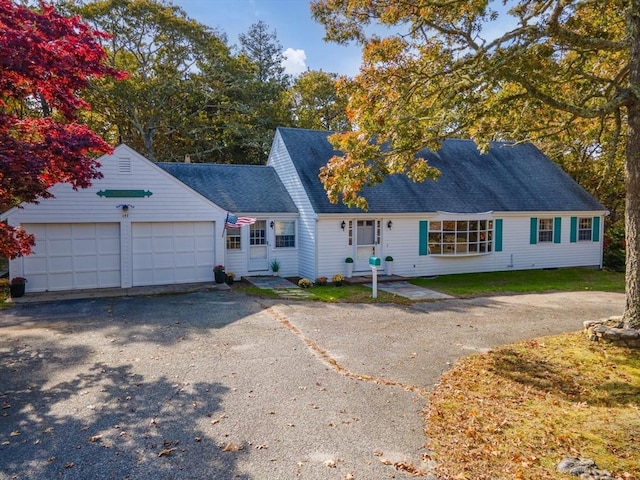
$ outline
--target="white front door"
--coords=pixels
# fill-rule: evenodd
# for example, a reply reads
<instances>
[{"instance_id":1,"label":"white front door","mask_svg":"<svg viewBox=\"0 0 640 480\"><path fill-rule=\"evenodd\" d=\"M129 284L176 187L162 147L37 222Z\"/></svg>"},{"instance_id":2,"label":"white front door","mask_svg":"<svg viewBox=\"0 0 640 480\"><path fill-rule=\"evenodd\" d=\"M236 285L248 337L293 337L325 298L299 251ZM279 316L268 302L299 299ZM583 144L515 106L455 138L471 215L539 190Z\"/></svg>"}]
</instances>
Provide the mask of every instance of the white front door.
<instances>
[{"instance_id":1,"label":"white front door","mask_svg":"<svg viewBox=\"0 0 640 480\"><path fill-rule=\"evenodd\" d=\"M377 220L357 220L356 223L355 235L356 239L356 254L355 271L364 271L369 270L369 257L374 256L376 253L377 240L379 237L379 226L380 222Z\"/></svg>"},{"instance_id":2,"label":"white front door","mask_svg":"<svg viewBox=\"0 0 640 480\"><path fill-rule=\"evenodd\" d=\"M268 270L268 253L266 233L266 220L258 220L249 226L250 230L249 241L250 245L249 260L249 271L263 271Z\"/></svg>"}]
</instances>

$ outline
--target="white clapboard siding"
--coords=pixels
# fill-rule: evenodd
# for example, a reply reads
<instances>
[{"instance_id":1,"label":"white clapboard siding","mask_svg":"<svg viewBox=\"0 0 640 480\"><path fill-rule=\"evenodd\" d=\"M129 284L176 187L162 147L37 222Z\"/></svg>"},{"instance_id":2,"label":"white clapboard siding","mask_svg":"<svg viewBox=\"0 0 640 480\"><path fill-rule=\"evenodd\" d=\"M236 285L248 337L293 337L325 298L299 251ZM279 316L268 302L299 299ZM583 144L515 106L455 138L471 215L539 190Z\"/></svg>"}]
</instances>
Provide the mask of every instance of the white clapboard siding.
<instances>
[{"instance_id":1,"label":"white clapboard siding","mask_svg":"<svg viewBox=\"0 0 640 480\"><path fill-rule=\"evenodd\" d=\"M298 209L299 213L297 228L298 235L297 239L298 275L314 280L317 276L316 251L318 239L318 231L316 223L317 217L315 213L279 132L277 130L269 157L268 165L274 168Z\"/></svg>"},{"instance_id":2,"label":"white clapboard siding","mask_svg":"<svg viewBox=\"0 0 640 480\"><path fill-rule=\"evenodd\" d=\"M94 229L96 237L93 241L98 244L106 241L104 225L114 225L119 228L120 265L118 286L125 288L133 285L134 252L132 246L132 225L159 223L171 224L175 235L174 242L188 245L201 240L195 232L201 226L210 232L207 238L209 252L206 258L199 256L198 263L208 263L191 269L180 267L183 259L190 254L181 251L182 247L176 246L172 276L168 274L164 277L166 283L200 281L213 277L212 270L214 264L224 262L224 244L221 237L226 212L215 204L189 188L130 148L121 144L113 153L99 158L103 178L95 180L89 188L76 190L65 184L55 185L51 190L55 198L44 199L38 204L24 204L7 212L2 216L13 226L23 225L29 233L30 227L36 235L36 245L39 250L38 236L47 231L58 232L56 225L74 224L69 242L79 245L83 240L88 246L93 240L79 236L79 232ZM56 278L56 285L52 285L51 274L56 274L51 262L66 255L62 242L58 253L49 243L46 260L40 257L38 251L32 256L18 258L10 262L11 276L35 275L31 269L31 263L41 262L49 263L49 280L44 281L41 273L31 282L28 277L27 292L56 289L71 289L113 286L116 273L111 274L111 281L100 280L92 283L89 278L97 273L84 272L85 281L79 281L79 274L68 275L73 281L63 280L59 274ZM111 198L97 193L108 190L139 190L152 193L143 197L126 196ZM90 263L90 256L77 255L78 250L73 250L76 264L80 262ZM158 284L160 276L156 271L149 281L139 281L135 284ZM125 213L122 208L125 203L130 207Z\"/></svg>"}]
</instances>

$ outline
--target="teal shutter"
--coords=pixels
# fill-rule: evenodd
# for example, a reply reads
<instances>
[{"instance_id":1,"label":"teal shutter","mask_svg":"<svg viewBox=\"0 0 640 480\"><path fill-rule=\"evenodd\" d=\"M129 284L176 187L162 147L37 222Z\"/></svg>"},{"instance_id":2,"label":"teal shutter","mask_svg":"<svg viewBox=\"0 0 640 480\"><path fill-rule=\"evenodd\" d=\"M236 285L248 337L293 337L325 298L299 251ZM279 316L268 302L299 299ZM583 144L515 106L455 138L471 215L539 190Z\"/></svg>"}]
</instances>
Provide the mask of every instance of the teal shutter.
<instances>
[{"instance_id":1,"label":"teal shutter","mask_svg":"<svg viewBox=\"0 0 640 480\"><path fill-rule=\"evenodd\" d=\"M494 252L501 252L503 247L502 245L503 223L503 219L495 219L494 243Z\"/></svg>"},{"instance_id":2,"label":"teal shutter","mask_svg":"<svg viewBox=\"0 0 640 480\"><path fill-rule=\"evenodd\" d=\"M561 243L561 227L562 221L561 217L555 217L554 220L554 243L557 243L555 244Z\"/></svg>"},{"instance_id":3,"label":"teal shutter","mask_svg":"<svg viewBox=\"0 0 640 480\"><path fill-rule=\"evenodd\" d=\"M576 243L577 241L577 217L571 217L570 222L570 242L572 243Z\"/></svg>"},{"instance_id":4,"label":"teal shutter","mask_svg":"<svg viewBox=\"0 0 640 480\"><path fill-rule=\"evenodd\" d=\"M537 244L537 236L538 220L535 216L530 219L530 244Z\"/></svg>"},{"instance_id":5,"label":"teal shutter","mask_svg":"<svg viewBox=\"0 0 640 480\"><path fill-rule=\"evenodd\" d=\"M595 242L599 242L600 236L600 217L593 217L592 228L592 240Z\"/></svg>"},{"instance_id":6,"label":"teal shutter","mask_svg":"<svg viewBox=\"0 0 640 480\"><path fill-rule=\"evenodd\" d=\"M419 255L428 255L428 221L419 221Z\"/></svg>"}]
</instances>

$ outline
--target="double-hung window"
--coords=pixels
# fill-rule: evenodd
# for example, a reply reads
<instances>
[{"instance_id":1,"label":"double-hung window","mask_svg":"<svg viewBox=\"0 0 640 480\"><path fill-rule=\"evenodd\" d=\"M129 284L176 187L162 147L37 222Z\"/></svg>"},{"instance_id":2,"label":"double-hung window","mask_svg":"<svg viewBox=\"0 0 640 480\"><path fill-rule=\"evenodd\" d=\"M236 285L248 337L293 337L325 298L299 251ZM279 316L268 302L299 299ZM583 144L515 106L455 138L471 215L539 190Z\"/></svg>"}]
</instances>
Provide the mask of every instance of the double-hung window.
<instances>
[{"instance_id":1,"label":"double-hung window","mask_svg":"<svg viewBox=\"0 0 640 480\"><path fill-rule=\"evenodd\" d=\"M226 228L226 250L241 250L241 234L242 228Z\"/></svg>"},{"instance_id":2,"label":"double-hung window","mask_svg":"<svg viewBox=\"0 0 640 480\"><path fill-rule=\"evenodd\" d=\"M549 242L553 242L553 222L554 224L553 218L539 218L538 221L538 243Z\"/></svg>"},{"instance_id":3,"label":"double-hung window","mask_svg":"<svg viewBox=\"0 0 640 480\"><path fill-rule=\"evenodd\" d=\"M295 221L274 221L275 245L276 248L291 248L295 247Z\"/></svg>"},{"instance_id":4,"label":"double-hung window","mask_svg":"<svg viewBox=\"0 0 640 480\"><path fill-rule=\"evenodd\" d=\"M592 231L593 230L592 223L592 218L579 218L578 223L578 241L592 241Z\"/></svg>"}]
</instances>

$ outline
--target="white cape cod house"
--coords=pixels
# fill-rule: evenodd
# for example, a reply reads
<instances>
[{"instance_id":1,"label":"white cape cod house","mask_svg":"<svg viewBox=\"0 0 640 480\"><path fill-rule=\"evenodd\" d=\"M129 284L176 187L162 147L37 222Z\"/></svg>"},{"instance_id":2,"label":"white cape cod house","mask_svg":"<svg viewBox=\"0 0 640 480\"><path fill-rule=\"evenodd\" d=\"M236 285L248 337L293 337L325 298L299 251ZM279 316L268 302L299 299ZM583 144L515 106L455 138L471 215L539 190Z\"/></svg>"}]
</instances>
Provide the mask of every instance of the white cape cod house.
<instances>
[{"instance_id":1,"label":"white cape cod house","mask_svg":"<svg viewBox=\"0 0 640 480\"><path fill-rule=\"evenodd\" d=\"M354 261L354 273L370 273L369 256L382 258L393 257L393 274L412 277L458 273L584 266L602 267L603 217L608 213L605 208L532 144L492 143L487 154L481 154L471 140L446 140L438 152L424 150L420 154L441 171L440 179L416 183L401 175L391 175L381 184L365 189L363 193L369 204L368 212L329 202L318 177L319 170L336 153L326 138L333 132L285 128L278 128L268 162L277 172L299 210L299 274L310 279L345 272L345 259L350 256Z\"/></svg>"},{"instance_id":2,"label":"white cape cod house","mask_svg":"<svg viewBox=\"0 0 640 480\"><path fill-rule=\"evenodd\" d=\"M604 207L531 144L494 143L487 154L480 154L473 141L445 140L440 151L420 153L442 172L439 180L415 183L400 175L389 176L382 184L365 189L369 211L329 203L318 177L319 170L334 154L326 131L278 128L266 166L177 163L153 163L123 144L111 154L100 158L102 177L87 189L76 191L62 183L52 188L55 198L44 199L38 204L24 204L0 215L0 219L37 235L32 255L10 260L10 275L27 277L27 292L142 286L213 281L213 265L221 264L238 276L271 274L270 265L276 259L281 265L280 275L314 278L347 272L345 258L353 258L354 274L370 274L369 256L393 257L393 274L411 277L471 272L587 266L601 267ZM238 228L224 229L228 212L257 219L255 223Z\"/></svg>"}]
</instances>

